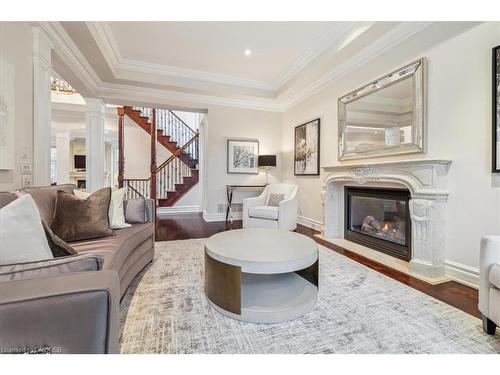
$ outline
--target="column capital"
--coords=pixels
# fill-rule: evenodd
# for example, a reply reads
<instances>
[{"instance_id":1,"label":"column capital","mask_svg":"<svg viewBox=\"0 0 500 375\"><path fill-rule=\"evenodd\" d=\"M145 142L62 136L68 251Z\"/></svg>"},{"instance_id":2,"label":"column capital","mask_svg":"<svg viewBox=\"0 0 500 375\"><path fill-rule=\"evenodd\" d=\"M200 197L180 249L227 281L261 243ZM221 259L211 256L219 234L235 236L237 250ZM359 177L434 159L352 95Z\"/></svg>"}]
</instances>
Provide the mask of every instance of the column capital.
<instances>
[{"instance_id":1,"label":"column capital","mask_svg":"<svg viewBox=\"0 0 500 375\"><path fill-rule=\"evenodd\" d=\"M32 26L33 46L33 55L40 57L47 61L50 65L51 57L51 50L55 48L55 44L52 40L42 28L37 26Z\"/></svg>"},{"instance_id":2,"label":"column capital","mask_svg":"<svg viewBox=\"0 0 500 375\"><path fill-rule=\"evenodd\" d=\"M89 98L85 97L84 99L86 103L86 112L93 112L105 114L105 103L102 99L96 98Z\"/></svg>"}]
</instances>

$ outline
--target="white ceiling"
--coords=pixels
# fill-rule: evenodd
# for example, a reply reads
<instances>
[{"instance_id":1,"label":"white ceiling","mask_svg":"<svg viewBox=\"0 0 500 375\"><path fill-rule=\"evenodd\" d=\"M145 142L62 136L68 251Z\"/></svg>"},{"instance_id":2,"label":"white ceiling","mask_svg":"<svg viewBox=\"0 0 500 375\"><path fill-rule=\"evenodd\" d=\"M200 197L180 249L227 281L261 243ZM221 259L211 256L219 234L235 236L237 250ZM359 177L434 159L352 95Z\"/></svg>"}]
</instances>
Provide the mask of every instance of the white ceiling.
<instances>
[{"instance_id":1,"label":"white ceiling","mask_svg":"<svg viewBox=\"0 0 500 375\"><path fill-rule=\"evenodd\" d=\"M427 46L439 43L478 24L473 22L219 22L40 22L42 27L55 44L52 62L55 70L84 96L101 97L109 103L133 105L158 105L204 111L207 105L223 105L279 111L289 108L330 83L395 46L415 37ZM244 55L245 48L253 51L249 57Z\"/></svg>"},{"instance_id":2,"label":"white ceiling","mask_svg":"<svg viewBox=\"0 0 500 375\"><path fill-rule=\"evenodd\" d=\"M295 62L303 56L330 32L334 30L335 22L109 22L108 25L120 55L124 59L176 68L190 69L248 80L262 81L272 85L285 75ZM252 54L246 57L244 53L245 49L251 50Z\"/></svg>"}]
</instances>

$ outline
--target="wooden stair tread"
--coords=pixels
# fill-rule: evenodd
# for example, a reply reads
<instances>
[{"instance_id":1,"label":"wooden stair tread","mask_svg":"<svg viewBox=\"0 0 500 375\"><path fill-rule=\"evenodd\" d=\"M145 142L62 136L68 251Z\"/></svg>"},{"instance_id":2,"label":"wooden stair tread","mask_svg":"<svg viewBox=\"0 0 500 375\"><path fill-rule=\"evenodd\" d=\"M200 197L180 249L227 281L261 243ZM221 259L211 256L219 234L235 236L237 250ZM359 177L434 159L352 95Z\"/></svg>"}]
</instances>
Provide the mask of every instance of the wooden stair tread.
<instances>
[{"instance_id":1,"label":"wooden stair tread","mask_svg":"<svg viewBox=\"0 0 500 375\"><path fill-rule=\"evenodd\" d=\"M198 159L194 159L189 152L183 151L176 157L190 169L190 176L182 176L182 183L174 184L175 190L163 192L163 197L158 199L158 206L163 207L173 206L178 201L199 182ZM148 117L141 115L141 111L125 105L124 110L124 114L126 115L151 136L151 124ZM156 129L157 142L160 144L173 154L177 152L182 148L177 141L173 140L170 135L164 133L163 129Z\"/></svg>"}]
</instances>

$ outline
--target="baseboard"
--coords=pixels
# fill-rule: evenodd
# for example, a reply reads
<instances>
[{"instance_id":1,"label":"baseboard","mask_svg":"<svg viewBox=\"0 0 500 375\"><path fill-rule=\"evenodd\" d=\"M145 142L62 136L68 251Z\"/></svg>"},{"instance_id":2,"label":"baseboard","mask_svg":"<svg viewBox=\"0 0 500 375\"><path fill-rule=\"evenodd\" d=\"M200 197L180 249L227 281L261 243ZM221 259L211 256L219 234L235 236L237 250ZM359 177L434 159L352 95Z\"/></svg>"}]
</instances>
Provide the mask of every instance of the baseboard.
<instances>
[{"instance_id":1,"label":"baseboard","mask_svg":"<svg viewBox=\"0 0 500 375\"><path fill-rule=\"evenodd\" d=\"M157 214L166 216L170 215L188 213L197 213L201 212L201 210L199 206L173 206L171 207L158 207L157 210Z\"/></svg>"},{"instance_id":2,"label":"baseboard","mask_svg":"<svg viewBox=\"0 0 500 375\"><path fill-rule=\"evenodd\" d=\"M319 221L302 216L298 216L297 221L300 224L318 231L322 230L323 223ZM226 215L225 213L211 213L203 212L203 219L207 222L212 222L225 221ZM233 220L242 220L242 212L233 212L232 215Z\"/></svg>"},{"instance_id":3,"label":"baseboard","mask_svg":"<svg viewBox=\"0 0 500 375\"><path fill-rule=\"evenodd\" d=\"M478 289L479 283L479 272L478 268L472 267L448 260L446 260L444 268L445 268L445 275L451 279L462 284L469 286L473 288Z\"/></svg>"},{"instance_id":4,"label":"baseboard","mask_svg":"<svg viewBox=\"0 0 500 375\"><path fill-rule=\"evenodd\" d=\"M302 216L299 215L297 218L297 223L310 228L321 232L323 227L323 223L317 220L316 220Z\"/></svg>"}]
</instances>

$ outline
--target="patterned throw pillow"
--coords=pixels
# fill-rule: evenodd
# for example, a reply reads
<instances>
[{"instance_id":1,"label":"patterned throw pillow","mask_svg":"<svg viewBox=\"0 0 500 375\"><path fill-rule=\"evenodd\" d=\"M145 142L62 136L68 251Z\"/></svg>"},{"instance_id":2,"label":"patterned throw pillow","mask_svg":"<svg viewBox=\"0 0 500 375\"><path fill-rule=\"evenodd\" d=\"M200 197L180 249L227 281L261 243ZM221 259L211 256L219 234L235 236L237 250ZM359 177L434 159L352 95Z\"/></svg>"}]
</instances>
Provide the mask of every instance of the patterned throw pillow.
<instances>
[{"instance_id":1,"label":"patterned throw pillow","mask_svg":"<svg viewBox=\"0 0 500 375\"><path fill-rule=\"evenodd\" d=\"M280 203L283 199L284 201L284 195L286 194L279 194L271 193L269 198L268 205L269 206L279 207L279 201Z\"/></svg>"}]
</instances>

